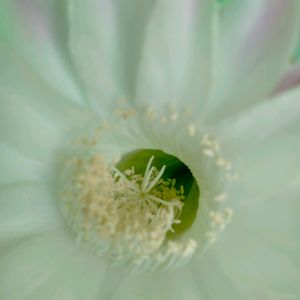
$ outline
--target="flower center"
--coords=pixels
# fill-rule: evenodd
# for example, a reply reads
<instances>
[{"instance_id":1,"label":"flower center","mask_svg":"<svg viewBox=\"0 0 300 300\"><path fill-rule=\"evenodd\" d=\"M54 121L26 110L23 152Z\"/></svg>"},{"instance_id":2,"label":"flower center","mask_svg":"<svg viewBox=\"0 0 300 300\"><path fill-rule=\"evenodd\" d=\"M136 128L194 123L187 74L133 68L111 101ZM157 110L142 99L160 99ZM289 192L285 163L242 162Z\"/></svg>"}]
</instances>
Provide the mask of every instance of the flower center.
<instances>
[{"instance_id":1,"label":"flower center","mask_svg":"<svg viewBox=\"0 0 300 300\"><path fill-rule=\"evenodd\" d=\"M156 265L167 264L174 256L185 258L191 255L198 244L192 239L183 240L179 238L183 232L192 225L198 207L199 195L198 185L188 168L175 157L158 150L139 150L127 154L114 166L109 166L101 155L94 155L83 158L76 158L69 162L63 174L62 210L70 226L78 236L78 241L95 253L99 254L108 251L113 259L120 262L131 261L139 265L152 261Z\"/></svg>"},{"instance_id":2,"label":"flower center","mask_svg":"<svg viewBox=\"0 0 300 300\"><path fill-rule=\"evenodd\" d=\"M174 238L178 235L185 232L190 227L191 227L195 219L199 203L200 194L197 182L188 167L182 162L174 156L159 150L150 150L144 149L131 152L127 154L117 163L116 168L121 171L127 173L133 170L139 174L143 174L146 181L149 175L147 177L146 173L151 171L152 168L157 175L160 174L160 179L153 183L156 189L150 190L151 194L167 200L178 199L179 195L175 195L175 191L182 196L180 198L182 205L180 212L180 222L173 225L174 231L168 233L168 237ZM141 187L145 186L141 182ZM154 174L152 174L153 177L155 178Z\"/></svg>"}]
</instances>

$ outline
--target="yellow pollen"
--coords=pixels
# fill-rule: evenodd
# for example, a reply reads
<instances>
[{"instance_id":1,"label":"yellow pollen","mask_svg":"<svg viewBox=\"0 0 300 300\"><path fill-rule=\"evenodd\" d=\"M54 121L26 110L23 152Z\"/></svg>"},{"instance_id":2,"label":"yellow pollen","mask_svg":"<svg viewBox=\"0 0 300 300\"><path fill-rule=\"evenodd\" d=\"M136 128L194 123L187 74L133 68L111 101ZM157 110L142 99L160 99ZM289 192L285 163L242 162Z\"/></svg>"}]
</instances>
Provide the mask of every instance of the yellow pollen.
<instances>
[{"instance_id":1,"label":"yellow pollen","mask_svg":"<svg viewBox=\"0 0 300 300\"><path fill-rule=\"evenodd\" d=\"M222 202L226 201L227 197L227 194L223 193L221 194L220 194L213 199L217 202Z\"/></svg>"},{"instance_id":2,"label":"yellow pollen","mask_svg":"<svg viewBox=\"0 0 300 300\"><path fill-rule=\"evenodd\" d=\"M190 136L195 136L196 132L196 126L193 124L189 124L187 130L188 128L188 132Z\"/></svg>"},{"instance_id":3,"label":"yellow pollen","mask_svg":"<svg viewBox=\"0 0 300 300\"><path fill-rule=\"evenodd\" d=\"M130 260L138 264L150 258L165 261L172 255L184 257L191 254L196 247L196 242L190 239L186 244L176 241L168 242L167 233L174 230L172 225L180 223L180 216L185 200L183 185L176 189L176 179L163 178L165 166L159 170L152 164L154 156L149 161L144 174L136 174L133 167L123 172L108 166L101 155L96 155L88 159L73 159L67 167L62 198L62 209L72 229L77 233L80 240L98 253L101 253L108 250L113 258L118 261L125 261Z\"/></svg>"},{"instance_id":4,"label":"yellow pollen","mask_svg":"<svg viewBox=\"0 0 300 300\"><path fill-rule=\"evenodd\" d=\"M137 111L133 109L126 109L128 110L122 109L118 109L117 108L116 113L122 117L122 118L127 119L136 115L137 113Z\"/></svg>"},{"instance_id":5,"label":"yellow pollen","mask_svg":"<svg viewBox=\"0 0 300 300\"><path fill-rule=\"evenodd\" d=\"M213 150L209 149L204 149L203 152L203 154L209 157L214 157L215 154Z\"/></svg>"},{"instance_id":6,"label":"yellow pollen","mask_svg":"<svg viewBox=\"0 0 300 300\"><path fill-rule=\"evenodd\" d=\"M178 113L175 111L174 111L171 116L170 119L172 121L176 121L178 118Z\"/></svg>"},{"instance_id":7,"label":"yellow pollen","mask_svg":"<svg viewBox=\"0 0 300 300\"><path fill-rule=\"evenodd\" d=\"M156 118L158 114L155 110L154 107L150 106L149 106L145 114L146 119L152 120L156 119Z\"/></svg>"}]
</instances>

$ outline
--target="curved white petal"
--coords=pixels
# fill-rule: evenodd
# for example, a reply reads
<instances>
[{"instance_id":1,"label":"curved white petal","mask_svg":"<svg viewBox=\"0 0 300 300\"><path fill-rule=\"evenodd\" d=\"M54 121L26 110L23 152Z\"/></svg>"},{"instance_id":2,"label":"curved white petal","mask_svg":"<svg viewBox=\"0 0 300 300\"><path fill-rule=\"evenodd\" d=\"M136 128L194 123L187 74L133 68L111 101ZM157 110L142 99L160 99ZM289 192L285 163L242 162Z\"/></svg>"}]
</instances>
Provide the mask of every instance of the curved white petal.
<instances>
[{"instance_id":1,"label":"curved white petal","mask_svg":"<svg viewBox=\"0 0 300 300\"><path fill-rule=\"evenodd\" d=\"M7 145L0 142L0 187L7 186L13 183L22 182L29 182L27 181L36 182L46 182L49 177L49 169L42 163L24 156L13 148Z\"/></svg>"},{"instance_id":2,"label":"curved white petal","mask_svg":"<svg viewBox=\"0 0 300 300\"><path fill-rule=\"evenodd\" d=\"M210 120L215 122L222 117L233 114L251 105L268 96L279 80L287 65L296 40L297 34L299 15L298 2L295 0L286 1L280 0L248 0L242 1L236 0L232 0L225 5L220 16L218 53L215 68L215 82L211 96L208 101L207 116Z\"/></svg>"},{"instance_id":3,"label":"curved white petal","mask_svg":"<svg viewBox=\"0 0 300 300\"><path fill-rule=\"evenodd\" d=\"M85 84L89 99L95 110L102 113L118 100L118 98L131 98L133 93L137 64L138 64L144 31L146 25L154 3L147 0L143 1L131 0L126 2L117 0L102 0L98 1L94 0L83 1L78 0L69 2L70 37L69 46L77 68Z\"/></svg>"},{"instance_id":4,"label":"curved white petal","mask_svg":"<svg viewBox=\"0 0 300 300\"><path fill-rule=\"evenodd\" d=\"M7 64L8 57L3 57L3 51L8 51L13 59L18 55L23 57L37 75L44 79L46 83L68 98L79 103L84 103L83 96L79 86L79 82L75 73L65 45L64 45L67 38L67 28L66 19L64 15L64 5L63 1L45 1L31 0L21 1L14 0L10 1L2 1L0 6L2 25L0 32L3 42L0 47L1 63L1 69Z\"/></svg>"},{"instance_id":5,"label":"curved white petal","mask_svg":"<svg viewBox=\"0 0 300 300\"><path fill-rule=\"evenodd\" d=\"M260 195L270 195L274 194L288 186L294 185L300 174L299 163L300 165L300 157L297 152L300 145L300 89L296 89L287 93L262 103L247 113L242 114L236 117L226 119L224 122L218 125L220 135L226 142L228 150L235 159L236 163L235 165L240 175L240 182L242 189L252 193L253 197Z\"/></svg>"},{"instance_id":6,"label":"curved white petal","mask_svg":"<svg viewBox=\"0 0 300 300\"><path fill-rule=\"evenodd\" d=\"M6 241L10 241L15 238L25 236L31 234L36 234L44 231L63 226L62 223L62 218L58 212L56 196L50 188L38 183L28 182L24 182L22 183L16 183L0 189L0 203L1 207L0 214L0 240L2 245Z\"/></svg>"},{"instance_id":7,"label":"curved white petal","mask_svg":"<svg viewBox=\"0 0 300 300\"><path fill-rule=\"evenodd\" d=\"M77 247L73 240L71 240L67 233L63 231L53 231L38 235L20 243L2 253L0 260L0 299L21 300L27 299L34 300L78 300L84 299L91 300L96 300L101 288L101 283L106 273L106 263L102 259L91 256Z\"/></svg>"},{"instance_id":8,"label":"curved white petal","mask_svg":"<svg viewBox=\"0 0 300 300\"><path fill-rule=\"evenodd\" d=\"M232 223L227 229L222 240L217 243L215 247L217 253L228 276L240 284L251 299L265 300L266 299L296 299L300 296L299 281L300 272L299 269L300 265L299 261L300 231L299 215L300 211L299 192L293 193L283 190L282 192L264 201L260 201L259 197L250 199L247 201L240 195L240 205L236 210Z\"/></svg>"},{"instance_id":9,"label":"curved white petal","mask_svg":"<svg viewBox=\"0 0 300 300\"><path fill-rule=\"evenodd\" d=\"M142 55L138 73L136 102L140 104L141 102L149 105L160 106L165 103L174 103L180 106L185 105L192 101L197 101L201 102L206 95L209 89L211 81L211 67L214 2L205 0L170 1L166 0L158 0L156 4L146 32Z\"/></svg>"},{"instance_id":10,"label":"curved white petal","mask_svg":"<svg viewBox=\"0 0 300 300\"><path fill-rule=\"evenodd\" d=\"M49 158L55 156L55 151L61 144L66 131L83 125L92 116L85 108L74 103L61 94L46 86L39 76L36 77L22 60L18 60L12 61L8 59L11 64L9 68L5 68L1 75L0 82L0 141L9 145L13 148L27 156L47 163Z\"/></svg>"},{"instance_id":11,"label":"curved white petal","mask_svg":"<svg viewBox=\"0 0 300 300\"><path fill-rule=\"evenodd\" d=\"M43 117L27 105L14 95L9 96L9 101L0 102L0 140L21 152L27 156L33 158L35 158L41 161L46 161L46 158L53 157L56 148L61 138L61 133L54 123L44 119Z\"/></svg>"},{"instance_id":12,"label":"curved white petal","mask_svg":"<svg viewBox=\"0 0 300 300\"><path fill-rule=\"evenodd\" d=\"M273 95L279 94L287 91L291 89L299 87L300 83L300 64L295 64L297 65L292 65L284 75L273 91Z\"/></svg>"},{"instance_id":13,"label":"curved white petal","mask_svg":"<svg viewBox=\"0 0 300 300\"><path fill-rule=\"evenodd\" d=\"M299 125L300 119L300 88L298 88L287 92L268 100L262 102L249 110L226 119L218 124L217 127L220 130L221 134L234 139L240 139L244 142L250 139L257 141L261 141L265 138L268 138L272 135L292 127Z\"/></svg>"},{"instance_id":14,"label":"curved white petal","mask_svg":"<svg viewBox=\"0 0 300 300\"><path fill-rule=\"evenodd\" d=\"M0 46L0 58L3 63L1 66L2 70L0 77L0 93L7 93L1 96L4 100L7 94L18 94L23 96L24 100L31 105L33 104L37 107L45 106L44 111L46 114L46 109L54 115L64 115L64 119L67 119L68 115L67 110L73 110L74 114L76 109L79 110L89 109L86 105L78 103L74 103L74 99L69 95L65 94L65 90L60 90L48 84L47 80L37 73L31 63L13 48L6 44ZM46 67L43 73L48 73Z\"/></svg>"},{"instance_id":15,"label":"curved white petal","mask_svg":"<svg viewBox=\"0 0 300 300\"><path fill-rule=\"evenodd\" d=\"M195 261L184 268L179 270L174 270L167 273L137 274L139 273L129 274L110 295L112 300L128 299L133 300L143 299L147 300L164 299L170 299L179 300L183 299L194 300L207 300L230 299L235 300L244 299L235 285L226 274L219 263L213 255L208 254L203 257L199 261Z\"/></svg>"}]
</instances>

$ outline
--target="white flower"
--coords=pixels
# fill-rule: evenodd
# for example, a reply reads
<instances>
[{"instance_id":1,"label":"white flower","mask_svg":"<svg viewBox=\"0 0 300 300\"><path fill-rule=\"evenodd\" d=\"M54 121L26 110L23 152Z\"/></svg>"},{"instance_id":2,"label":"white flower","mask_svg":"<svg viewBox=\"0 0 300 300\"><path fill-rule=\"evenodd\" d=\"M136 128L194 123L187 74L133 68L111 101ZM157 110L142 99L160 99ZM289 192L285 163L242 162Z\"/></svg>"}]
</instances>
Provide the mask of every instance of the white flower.
<instances>
[{"instance_id":1,"label":"white flower","mask_svg":"<svg viewBox=\"0 0 300 300\"><path fill-rule=\"evenodd\" d=\"M300 144L300 91L297 84L298 70L288 71L288 64L297 36L299 9L297 0L230 0L219 12L217 4L210 0L166 0L148 1L127 0L7 1L0 3L0 57L1 63L0 98L0 299L8 300L145 299L262 299L299 299L299 228L300 158L298 149Z\"/></svg>"}]
</instances>

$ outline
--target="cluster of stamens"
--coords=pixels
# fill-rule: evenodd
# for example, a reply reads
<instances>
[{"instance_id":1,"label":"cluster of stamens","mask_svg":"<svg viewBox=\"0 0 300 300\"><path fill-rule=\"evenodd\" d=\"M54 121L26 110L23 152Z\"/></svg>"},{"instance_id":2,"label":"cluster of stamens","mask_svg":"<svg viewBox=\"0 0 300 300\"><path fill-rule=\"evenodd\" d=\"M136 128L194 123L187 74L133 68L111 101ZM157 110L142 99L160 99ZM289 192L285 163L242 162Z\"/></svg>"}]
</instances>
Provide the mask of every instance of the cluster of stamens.
<instances>
[{"instance_id":1,"label":"cluster of stamens","mask_svg":"<svg viewBox=\"0 0 300 300\"><path fill-rule=\"evenodd\" d=\"M203 205L197 216L206 227L203 231L205 242L194 232L190 235L194 238L182 238L180 228L186 229L187 212L191 201L199 201L199 197L191 200L189 188L185 196L184 187L177 184L175 178L166 178L165 173L166 166L158 168L153 165L154 157L151 157L144 171L136 171L134 167L124 170L120 170L107 164L102 155L94 155L82 158L75 158L68 162L65 169L63 181L62 210L70 226L77 235L79 243L83 245L97 254L109 253L115 262L131 261L139 266L143 266L148 269L159 267L166 269L175 265L180 265L179 261L187 261L198 247L204 249L206 242L213 243L231 220L233 211L227 204L229 196L223 188L223 178L226 184L230 184L238 179L231 162L224 157L219 141L211 135L200 131L196 125L185 121L185 117L192 113L189 109L182 113L174 106L166 107L164 111L156 111L154 107L146 107L138 112L127 103L126 99L118 99L116 114L131 126L129 121L146 122L146 124L153 122L167 123L172 124L167 128L173 128L174 124L182 127L188 138L196 141L200 152L205 159L205 164L193 170L200 181L204 182L202 189L202 202L208 206ZM105 122L89 136L79 140L79 145L98 151L102 134L113 131L114 126L109 122ZM207 161L209 167L217 170L218 177L221 181L212 192L208 192L209 182L214 182L215 178L207 180L201 176L207 168ZM116 163L111 157L112 165ZM134 134L128 137L135 138Z\"/></svg>"},{"instance_id":2,"label":"cluster of stamens","mask_svg":"<svg viewBox=\"0 0 300 300\"><path fill-rule=\"evenodd\" d=\"M193 253L196 247L196 242L192 240L186 242L172 241L167 238L167 233L174 231L173 226L181 222L180 217L185 198L183 186L177 187L175 179L163 178L165 166L159 170L152 165L154 157L150 159L143 174L136 174L133 167L122 172L118 169L109 167L101 155L97 155L90 158L82 159L73 159L66 169L64 181L64 189L62 197L62 208L71 228L78 234L78 240L100 254L107 250L116 261L126 261L130 260L138 264L142 263L150 259L160 263L165 262L173 255L184 257Z\"/></svg>"}]
</instances>

